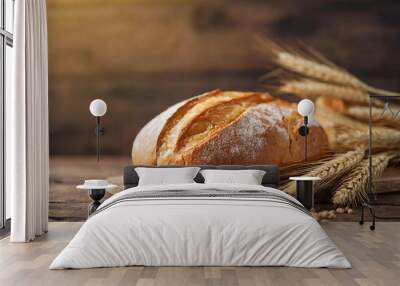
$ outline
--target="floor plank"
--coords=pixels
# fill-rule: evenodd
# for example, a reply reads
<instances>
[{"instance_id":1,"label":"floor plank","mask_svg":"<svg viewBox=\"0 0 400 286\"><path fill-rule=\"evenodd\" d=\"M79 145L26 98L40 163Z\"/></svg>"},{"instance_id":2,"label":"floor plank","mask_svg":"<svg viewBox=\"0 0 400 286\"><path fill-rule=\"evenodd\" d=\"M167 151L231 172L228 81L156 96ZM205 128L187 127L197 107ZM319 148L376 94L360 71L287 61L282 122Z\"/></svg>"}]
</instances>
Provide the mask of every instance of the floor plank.
<instances>
[{"instance_id":1,"label":"floor plank","mask_svg":"<svg viewBox=\"0 0 400 286\"><path fill-rule=\"evenodd\" d=\"M376 231L370 231L368 225L360 226L356 223L346 222L326 222L321 224L331 238L345 254L352 264L353 269L315 269L280 267L130 267L108 268L77 270L48 270L49 265L54 258L71 239L81 226L82 222L51 222L47 234L28 244L10 244L8 238L0 240L0 285L4 286L13 285L68 285L111 285L162 286L197 285L201 286L214 285L262 286L267 285L375 285L398 285L397 277L400 270L400 222L379 222Z\"/></svg>"}]
</instances>

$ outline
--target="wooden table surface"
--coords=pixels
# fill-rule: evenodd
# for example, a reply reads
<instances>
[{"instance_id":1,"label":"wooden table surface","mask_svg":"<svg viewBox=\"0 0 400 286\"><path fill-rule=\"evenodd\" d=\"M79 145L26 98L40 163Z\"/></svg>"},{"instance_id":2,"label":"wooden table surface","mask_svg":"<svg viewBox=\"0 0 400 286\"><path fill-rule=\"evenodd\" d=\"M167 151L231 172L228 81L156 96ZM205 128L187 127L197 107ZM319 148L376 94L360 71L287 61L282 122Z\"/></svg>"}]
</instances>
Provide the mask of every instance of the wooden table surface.
<instances>
[{"instance_id":1,"label":"wooden table surface","mask_svg":"<svg viewBox=\"0 0 400 286\"><path fill-rule=\"evenodd\" d=\"M57 221L84 221L87 217L87 207L90 202L87 192L76 189L76 185L82 184L85 179L102 179L111 178L112 183L117 184L122 184L122 171L124 166L131 164L130 157L113 157L101 156L101 163L97 163L95 156L52 156L50 162L50 193L49 198L50 202L49 207L50 207L49 214L50 220ZM385 191L386 195L380 195L379 200L389 202L400 202L400 169L388 169L383 176L377 183L377 189L381 192ZM380 207L379 214L393 217L394 216L400 217L400 207ZM341 221L357 221L359 217L358 211L354 209L354 214L338 214L336 220ZM331 204L319 204L316 209L332 209ZM107 194L106 198L111 195Z\"/></svg>"}]
</instances>

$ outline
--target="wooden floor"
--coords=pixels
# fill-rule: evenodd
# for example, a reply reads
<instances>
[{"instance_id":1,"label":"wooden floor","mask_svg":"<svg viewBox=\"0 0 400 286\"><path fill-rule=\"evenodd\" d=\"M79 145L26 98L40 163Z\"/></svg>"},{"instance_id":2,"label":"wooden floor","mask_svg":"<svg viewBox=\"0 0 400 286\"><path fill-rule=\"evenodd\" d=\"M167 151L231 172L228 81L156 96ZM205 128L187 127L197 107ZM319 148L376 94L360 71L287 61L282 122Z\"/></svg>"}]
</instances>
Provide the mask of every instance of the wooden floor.
<instances>
[{"instance_id":1,"label":"wooden floor","mask_svg":"<svg viewBox=\"0 0 400 286\"><path fill-rule=\"evenodd\" d=\"M332 239L345 254L352 264L353 268L348 270L336 269L311 269L280 267L135 267L74 270L48 270L49 264L68 242L78 230L82 223L76 222L51 222L48 235L28 244L10 244L8 238L0 240L0 285L5 286L30 285L50 285L57 286L66 285L70 286L81 285L166 285L170 286L191 285L286 285L399 285L400 261L400 222L381 222L377 224L377 229L373 232L368 229L368 224L360 227L357 223L347 222L327 222L322 225Z\"/></svg>"}]
</instances>

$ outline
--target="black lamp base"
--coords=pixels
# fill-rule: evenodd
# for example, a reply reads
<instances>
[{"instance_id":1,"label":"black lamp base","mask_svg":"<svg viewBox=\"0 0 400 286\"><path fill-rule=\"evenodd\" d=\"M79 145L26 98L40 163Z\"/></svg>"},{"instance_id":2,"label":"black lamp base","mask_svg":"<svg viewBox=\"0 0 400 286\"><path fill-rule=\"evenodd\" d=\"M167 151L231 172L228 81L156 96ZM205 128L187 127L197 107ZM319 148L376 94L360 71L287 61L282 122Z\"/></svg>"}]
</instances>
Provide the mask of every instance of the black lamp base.
<instances>
[{"instance_id":1,"label":"black lamp base","mask_svg":"<svg viewBox=\"0 0 400 286\"><path fill-rule=\"evenodd\" d=\"M88 216L89 216L94 212L97 210L97 209L101 204L100 200L104 197L106 189L90 189L89 192L89 196L92 200L88 207Z\"/></svg>"},{"instance_id":2,"label":"black lamp base","mask_svg":"<svg viewBox=\"0 0 400 286\"><path fill-rule=\"evenodd\" d=\"M298 130L300 135L303 136L303 137L308 135L309 134L309 130L307 126L306 125L302 125Z\"/></svg>"},{"instance_id":3,"label":"black lamp base","mask_svg":"<svg viewBox=\"0 0 400 286\"><path fill-rule=\"evenodd\" d=\"M306 209L311 210L312 209L314 205L313 186L313 181L309 180L298 180L297 182L296 180L297 188L297 198L304 206Z\"/></svg>"}]
</instances>

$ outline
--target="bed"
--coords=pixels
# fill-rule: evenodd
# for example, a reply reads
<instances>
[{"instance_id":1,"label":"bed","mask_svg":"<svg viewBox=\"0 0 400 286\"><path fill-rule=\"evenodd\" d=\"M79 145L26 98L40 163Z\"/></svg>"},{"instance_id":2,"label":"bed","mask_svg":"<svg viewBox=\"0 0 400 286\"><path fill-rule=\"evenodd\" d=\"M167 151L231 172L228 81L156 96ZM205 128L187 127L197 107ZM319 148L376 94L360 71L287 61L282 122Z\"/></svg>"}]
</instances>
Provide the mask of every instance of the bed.
<instances>
[{"instance_id":1,"label":"bed","mask_svg":"<svg viewBox=\"0 0 400 286\"><path fill-rule=\"evenodd\" d=\"M142 186L138 186L139 178L134 166L129 166L124 169L124 190L106 200L84 224L72 240L50 265L50 269L112 267L136 265L153 266L274 266L351 268L350 264L343 254L307 210L294 198L278 190L279 172L277 166L267 165L259 166L198 166L203 170L208 169L251 170L255 169L265 171L260 185L204 183L204 179L200 173L195 177L195 183Z\"/></svg>"}]
</instances>

